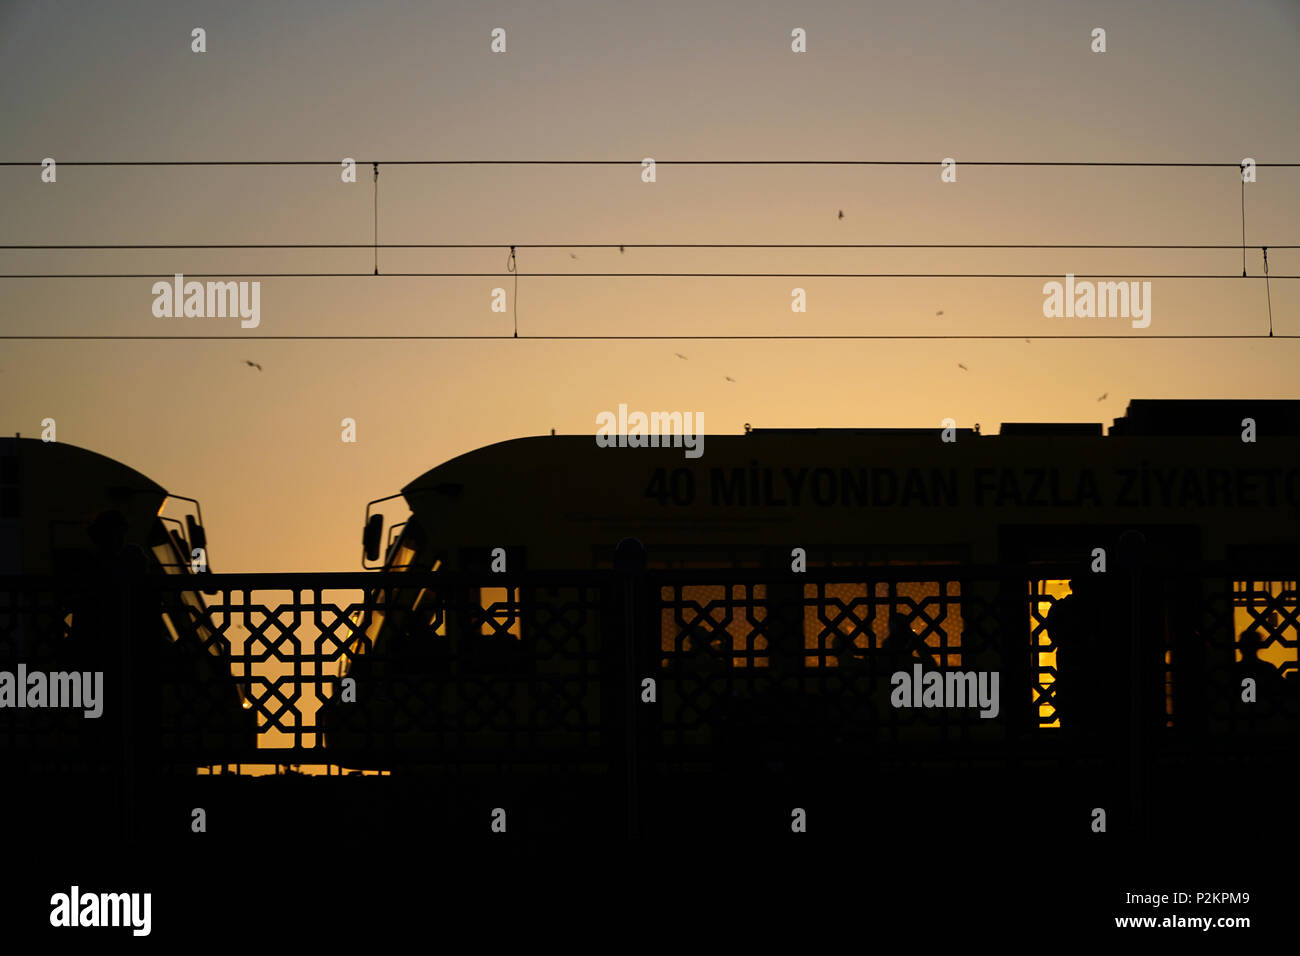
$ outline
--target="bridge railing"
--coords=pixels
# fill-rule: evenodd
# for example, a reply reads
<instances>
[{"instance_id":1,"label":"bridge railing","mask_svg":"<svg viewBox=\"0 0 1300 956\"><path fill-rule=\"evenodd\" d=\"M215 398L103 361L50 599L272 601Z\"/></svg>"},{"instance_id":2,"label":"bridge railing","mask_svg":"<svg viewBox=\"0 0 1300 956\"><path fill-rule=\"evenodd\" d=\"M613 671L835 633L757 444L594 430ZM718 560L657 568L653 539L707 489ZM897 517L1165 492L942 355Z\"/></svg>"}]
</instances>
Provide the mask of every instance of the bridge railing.
<instances>
[{"instance_id":1,"label":"bridge railing","mask_svg":"<svg viewBox=\"0 0 1300 956\"><path fill-rule=\"evenodd\" d=\"M1096 574L1080 564L811 566L806 569L647 569L635 554L611 570L411 573L234 574L0 579L0 679L0 747L6 759L86 761L128 759L144 765L318 764L377 770L400 766L657 768L844 759L961 759L1116 752L1116 742L1160 753L1268 748L1297 735L1297 564L1142 566ZM76 690L71 675L102 674L97 717L87 717L94 681ZM47 675L38 695L32 674ZM20 664L29 686L17 687Z\"/></svg>"}]
</instances>

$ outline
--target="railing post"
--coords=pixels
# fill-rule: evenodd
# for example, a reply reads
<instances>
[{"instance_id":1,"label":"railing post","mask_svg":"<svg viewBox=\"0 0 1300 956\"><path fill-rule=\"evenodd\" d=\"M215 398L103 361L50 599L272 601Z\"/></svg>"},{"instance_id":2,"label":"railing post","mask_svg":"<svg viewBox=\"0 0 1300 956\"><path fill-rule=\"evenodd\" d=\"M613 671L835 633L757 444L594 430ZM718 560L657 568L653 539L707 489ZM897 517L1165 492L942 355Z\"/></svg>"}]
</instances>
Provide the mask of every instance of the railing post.
<instances>
[{"instance_id":1,"label":"railing post","mask_svg":"<svg viewBox=\"0 0 1300 956\"><path fill-rule=\"evenodd\" d=\"M639 817L637 748L638 744L637 715L640 682L638 678L638 632L645 615L646 569L645 550L640 541L633 538L624 538L618 544L615 555L615 567L618 574L620 598L622 609L622 638L624 645L625 683L624 694L625 718L624 722L627 799L627 828L629 840L637 838Z\"/></svg>"},{"instance_id":2,"label":"railing post","mask_svg":"<svg viewBox=\"0 0 1300 956\"><path fill-rule=\"evenodd\" d=\"M1119 542L1119 556L1121 568L1125 571L1129 592L1129 681L1129 712L1130 802L1129 811L1132 830L1128 844L1136 853L1140 844L1142 832L1142 800L1145 721L1142 704L1144 678L1141 594L1142 590L1142 566L1145 555L1145 536L1139 532L1130 530L1121 535Z\"/></svg>"},{"instance_id":3,"label":"railing post","mask_svg":"<svg viewBox=\"0 0 1300 956\"><path fill-rule=\"evenodd\" d=\"M145 568L144 556L139 550L128 546L118 553L112 569L114 587L118 594L117 615L105 614L105 621L112 621L116 616L114 637L121 643L121 669L117 695L109 694L106 680L104 693L105 701L116 698L121 709L122 762L121 797L121 819L123 827L123 846L130 846L137 829L135 820L136 806L135 738L136 729L132 711L138 693L133 681L133 671L136 663L133 645L135 636L134 625L139 613L137 605L143 604L141 593Z\"/></svg>"}]
</instances>

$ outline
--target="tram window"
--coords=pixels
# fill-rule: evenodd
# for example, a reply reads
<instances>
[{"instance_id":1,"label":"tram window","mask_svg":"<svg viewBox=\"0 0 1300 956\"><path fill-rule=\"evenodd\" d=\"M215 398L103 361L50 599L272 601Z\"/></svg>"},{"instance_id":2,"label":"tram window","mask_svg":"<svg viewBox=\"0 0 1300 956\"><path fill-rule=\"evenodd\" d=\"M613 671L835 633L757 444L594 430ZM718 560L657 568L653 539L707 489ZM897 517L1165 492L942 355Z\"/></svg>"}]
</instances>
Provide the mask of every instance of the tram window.
<instances>
[{"instance_id":1,"label":"tram window","mask_svg":"<svg viewBox=\"0 0 1300 956\"><path fill-rule=\"evenodd\" d=\"M766 586L759 584L665 586L661 588L661 636L662 666L669 667L674 660L704 664L715 662L725 667L728 660L734 668L769 667L768 642L764 635L757 632L766 618Z\"/></svg>"},{"instance_id":2,"label":"tram window","mask_svg":"<svg viewBox=\"0 0 1300 956\"><path fill-rule=\"evenodd\" d=\"M486 586L478 589L478 605L481 609L481 623L478 632L484 636L501 636L508 635L518 640L523 638L522 625L521 591L518 587ZM464 548L461 553L461 566L468 571L486 573L493 571L493 548ZM522 547L508 545L505 549L505 566L507 573L519 572L526 569L526 550Z\"/></svg>"},{"instance_id":3,"label":"tram window","mask_svg":"<svg viewBox=\"0 0 1300 956\"><path fill-rule=\"evenodd\" d=\"M1243 663L1244 655L1242 638L1254 631L1258 649L1251 648L1249 640L1245 647L1252 652L1257 660L1269 662L1281 672L1297 669L1298 630L1297 625L1297 581L1262 581L1240 580L1233 583L1234 662Z\"/></svg>"},{"instance_id":4,"label":"tram window","mask_svg":"<svg viewBox=\"0 0 1300 956\"><path fill-rule=\"evenodd\" d=\"M386 570L405 570L411 568L415 558L416 550L404 535L397 543L391 554Z\"/></svg>"},{"instance_id":5,"label":"tram window","mask_svg":"<svg viewBox=\"0 0 1300 956\"><path fill-rule=\"evenodd\" d=\"M676 661L727 662L734 668L763 668L771 666L771 650L764 630L768 615L789 604L801 605L803 640L803 667L838 667L846 656L863 662L880 649L889 633L889 621L901 615L918 639L918 660L935 667L961 667L963 623L960 582L950 580L794 585L793 591L754 583L663 586L661 590L661 662L666 667ZM760 554L736 552L721 560L718 554L681 556L657 563L661 567L736 567L765 565ZM862 555L846 553L828 564L863 567ZM876 561L876 565L956 564L952 561Z\"/></svg>"},{"instance_id":6,"label":"tram window","mask_svg":"<svg viewBox=\"0 0 1300 956\"><path fill-rule=\"evenodd\" d=\"M441 601L427 588L420 588L412 604L412 611L416 617L424 626L431 629L437 637L446 637L446 610ZM435 560L432 570L437 571L441 565L441 560Z\"/></svg>"},{"instance_id":7,"label":"tram window","mask_svg":"<svg viewBox=\"0 0 1300 956\"><path fill-rule=\"evenodd\" d=\"M427 538L418 520L411 518L405 524L390 549L386 563L386 570L428 570L431 559L426 550Z\"/></svg>"},{"instance_id":8,"label":"tram window","mask_svg":"<svg viewBox=\"0 0 1300 956\"><path fill-rule=\"evenodd\" d=\"M516 639L521 639L519 607L519 588L492 587L479 589L480 601L484 617L481 627L481 634L485 636L496 636L508 634Z\"/></svg>"},{"instance_id":9,"label":"tram window","mask_svg":"<svg viewBox=\"0 0 1300 956\"><path fill-rule=\"evenodd\" d=\"M660 629L662 666L760 668L769 667L768 640L760 631L767 614L765 585L738 583L667 586L661 588L661 616ZM762 551L750 548L726 548L673 545L656 547L647 553L647 567L654 570L756 568L763 566ZM613 567L612 550L596 554L598 566Z\"/></svg>"},{"instance_id":10,"label":"tram window","mask_svg":"<svg viewBox=\"0 0 1300 956\"><path fill-rule=\"evenodd\" d=\"M907 619L914 636L921 637L929 667L961 667L963 622L960 581L876 581L865 583L849 582L804 585L804 629L805 667L837 667L847 660L870 662L872 653L880 650L889 634L889 623L896 614ZM833 566L861 566L861 561L837 560L828 563ZM875 565L913 565L915 561L876 561Z\"/></svg>"}]
</instances>

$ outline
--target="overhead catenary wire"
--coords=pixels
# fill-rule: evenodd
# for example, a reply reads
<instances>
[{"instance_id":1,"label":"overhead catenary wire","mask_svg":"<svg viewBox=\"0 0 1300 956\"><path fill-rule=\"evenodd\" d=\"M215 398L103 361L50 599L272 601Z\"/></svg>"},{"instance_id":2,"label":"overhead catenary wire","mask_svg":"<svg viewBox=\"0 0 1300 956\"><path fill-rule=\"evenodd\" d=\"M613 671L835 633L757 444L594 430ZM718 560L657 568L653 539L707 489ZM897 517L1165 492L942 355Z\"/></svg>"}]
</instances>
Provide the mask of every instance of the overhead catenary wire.
<instances>
[{"instance_id":1,"label":"overhead catenary wire","mask_svg":"<svg viewBox=\"0 0 1300 956\"><path fill-rule=\"evenodd\" d=\"M1245 172L1245 167L1243 163L1241 177L1241 215L1242 237L1242 276L1246 277L1247 273L1246 260L1246 225L1244 200Z\"/></svg>"},{"instance_id":2,"label":"overhead catenary wire","mask_svg":"<svg viewBox=\"0 0 1300 956\"><path fill-rule=\"evenodd\" d=\"M514 324L514 337L518 338L517 302L518 276L516 254L515 246L511 246L509 252L509 257L507 261L507 271L513 275L514 279L511 298Z\"/></svg>"},{"instance_id":3,"label":"overhead catenary wire","mask_svg":"<svg viewBox=\"0 0 1300 956\"><path fill-rule=\"evenodd\" d=\"M1178 334L1115 334L1103 333L1090 335L1062 334L1055 335L1031 334L876 334L782 334L694 335L690 334L630 335L612 335L594 334L509 336L502 334L456 335L452 334L326 335L129 335L82 334L55 335L35 334L0 335L0 340L63 340L96 341L132 340L147 341L236 341L246 344L250 341L509 341L515 339L533 341L860 341L874 340L951 341L1015 340L1029 337L1035 341L1174 340L1200 341L1268 339L1300 340L1300 334L1269 335L1264 333Z\"/></svg>"},{"instance_id":4,"label":"overhead catenary wire","mask_svg":"<svg viewBox=\"0 0 1300 956\"><path fill-rule=\"evenodd\" d=\"M679 272L597 272L593 273L529 273L530 278L584 279L599 278L784 278L788 279L835 278L934 279L943 278L998 279L1062 279L1062 273L828 273L794 272L771 273ZM281 272L275 273L225 272L221 273L183 273L189 279L336 278L350 278L373 275L365 272ZM1146 274L1108 272L1104 273L1071 273L1076 279L1179 280L1216 280L1241 278L1233 274L1214 273ZM56 279L77 278L100 279L159 279L174 273L151 272L147 273L20 273L0 274L0 279ZM509 278L512 272L389 272L382 275L389 278ZM1271 276L1283 280L1300 278L1297 273Z\"/></svg>"},{"instance_id":5,"label":"overhead catenary wire","mask_svg":"<svg viewBox=\"0 0 1300 956\"><path fill-rule=\"evenodd\" d=\"M1267 254L1267 246L1262 249L1263 258L1264 280L1268 305L1269 328L1268 337L1273 338L1273 320L1271 308L1271 291L1269 287L1269 272Z\"/></svg>"},{"instance_id":6,"label":"overhead catenary wire","mask_svg":"<svg viewBox=\"0 0 1300 956\"><path fill-rule=\"evenodd\" d=\"M654 159L656 166L940 166L944 159L888 160L846 159L664 159ZM340 166L341 159L287 160L245 160L59 160L58 166L105 167L175 167ZM1241 162L1038 160L958 160L958 166L1003 167L1101 167L1124 168L1241 168ZM435 159L361 160L395 166L642 166L643 158L630 159ZM0 161L0 167L42 167L43 160ZM1257 163L1256 168L1300 168L1300 163Z\"/></svg>"},{"instance_id":7,"label":"overhead catenary wire","mask_svg":"<svg viewBox=\"0 0 1300 956\"><path fill-rule=\"evenodd\" d=\"M1238 244L1160 244L1114 243L1073 244L1053 243L691 243L376 243L161 243L147 244L125 243L79 244L70 243L44 244L0 244L0 251L42 251L163 250L174 249L197 250L220 249L358 249L362 248L476 250L503 249L773 249L1009 249L1032 250L1237 250ZM1270 243L1267 247L1277 249L1300 249L1300 245ZM1263 244L1243 247L1250 249L1263 249Z\"/></svg>"},{"instance_id":8,"label":"overhead catenary wire","mask_svg":"<svg viewBox=\"0 0 1300 956\"><path fill-rule=\"evenodd\" d=\"M621 253L625 248L868 249L1050 249L1207 250L1237 248L1210 244L885 243L823 244L704 243L618 244ZM946 278L997 279L1060 279L1060 273L964 273L838 272L814 273L712 272L557 272L529 274L534 278L779 278L791 279L846 278L935 279ZM0 246L11 251L191 249L359 249L359 243L230 243L226 244L29 244ZM962 160L960 166L1003 167L1224 168L1243 169L1243 163L1063 160ZM61 161L60 165L112 167L337 166L340 160L137 160ZM657 159L655 165L706 166L941 166L944 160L693 160ZM473 159L384 160L394 166L641 166L642 159L565 160ZM378 243L378 160L370 160L374 168L373 275L378 276L378 249L469 249L504 248L496 244ZM48 273L0 273L0 279L158 279L162 273ZM364 273L325 271L317 272L290 272L189 274L190 278L218 279L245 278L350 278ZM615 244L510 244L506 275L514 276L514 337L518 337L517 300L518 278L516 248L614 248ZM1084 280L1091 278L1156 280L1227 279L1226 275L1204 272L1133 275L1068 273ZM500 278L501 273L424 271L387 274L395 278ZM1273 338L1269 278L1296 279L1297 275L1268 276L1266 246L1248 247L1245 242L1244 172L1241 197L1243 273L1247 248L1260 248L1265 260L1266 292L1269 304L1269 335ZM43 166L43 161L0 161L0 166ZM1264 163L1263 168L1300 168L1300 163ZM857 338L908 338L912 336L853 336ZM144 338L190 338L194 336L140 336ZM799 336L773 336L778 339L803 338ZM365 336L341 338L387 338ZM437 339L445 336L416 336Z\"/></svg>"}]
</instances>

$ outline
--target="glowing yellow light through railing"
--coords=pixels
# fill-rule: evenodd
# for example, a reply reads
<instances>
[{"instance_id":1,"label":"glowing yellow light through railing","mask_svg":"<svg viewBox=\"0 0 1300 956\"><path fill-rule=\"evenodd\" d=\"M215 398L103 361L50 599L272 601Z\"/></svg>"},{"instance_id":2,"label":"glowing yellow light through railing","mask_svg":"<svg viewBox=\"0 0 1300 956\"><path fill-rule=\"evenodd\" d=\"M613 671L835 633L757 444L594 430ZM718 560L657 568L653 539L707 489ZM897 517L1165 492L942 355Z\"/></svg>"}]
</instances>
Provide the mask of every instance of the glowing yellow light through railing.
<instances>
[{"instance_id":1,"label":"glowing yellow light through railing","mask_svg":"<svg viewBox=\"0 0 1300 956\"><path fill-rule=\"evenodd\" d=\"M1297 581L1234 581L1233 588L1234 661L1240 663L1244 660L1239 638L1253 628L1259 632L1260 644L1270 641L1270 630L1275 640L1265 646L1260 646L1256 654L1258 660L1267 662L1282 671L1289 663L1293 668L1297 661L1297 639L1300 635L1295 624L1297 607ZM1287 640L1291 645L1280 643Z\"/></svg>"},{"instance_id":2,"label":"glowing yellow light through railing","mask_svg":"<svg viewBox=\"0 0 1300 956\"><path fill-rule=\"evenodd\" d=\"M1039 726L1057 728L1061 726L1053 702L1043 699L1050 692L1055 679L1052 674L1036 672L1038 668L1056 668L1057 655L1045 622L1053 602L1071 593L1069 580L1048 579L1031 582L1031 594L1038 599L1034 602L1034 612L1030 620L1030 632L1032 641L1035 626L1040 622L1044 622L1035 642L1036 662L1035 685L1031 690L1032 697L1039 700L1038 708Z\"/></svg>"}]
</instances>

